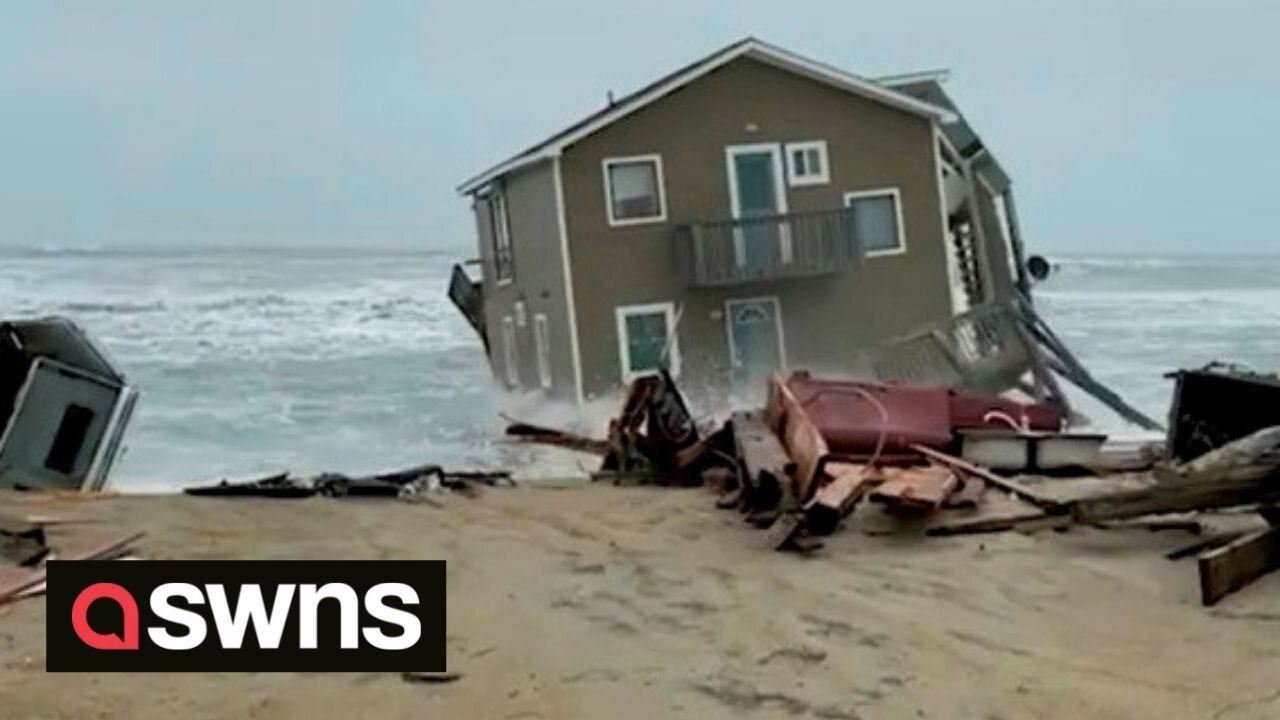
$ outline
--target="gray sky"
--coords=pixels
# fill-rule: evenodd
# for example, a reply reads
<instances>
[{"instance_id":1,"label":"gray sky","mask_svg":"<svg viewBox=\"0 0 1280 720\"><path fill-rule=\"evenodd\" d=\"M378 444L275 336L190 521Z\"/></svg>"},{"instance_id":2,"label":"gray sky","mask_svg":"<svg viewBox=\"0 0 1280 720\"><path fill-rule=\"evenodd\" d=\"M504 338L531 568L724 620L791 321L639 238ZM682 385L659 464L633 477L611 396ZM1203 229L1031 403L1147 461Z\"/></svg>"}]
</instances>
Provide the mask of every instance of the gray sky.
<instances>
[{"instance_id":1,"label":"gray sky","mask_svg":"<svg viewBox=\"0 0 1280 720\"><path fill-rule=\"evenodd\" d=\"M871 75L942 66L954 70L949 89L1015 179L1023 228L1034 250L1046 252L1271 252L1280 161L1280 43L1280 2L1263 1L992 0L983 2L743 0L610 3L605 0L539 0L535 2L181 2L25 0L6 4L0 22L0 245L137 246L316 245L449 248L468 253L475 240L466 204L452 189L463 179L602 105L608 89L622 93L748 33L857 73Z\"/></svg>"}]
</instances>

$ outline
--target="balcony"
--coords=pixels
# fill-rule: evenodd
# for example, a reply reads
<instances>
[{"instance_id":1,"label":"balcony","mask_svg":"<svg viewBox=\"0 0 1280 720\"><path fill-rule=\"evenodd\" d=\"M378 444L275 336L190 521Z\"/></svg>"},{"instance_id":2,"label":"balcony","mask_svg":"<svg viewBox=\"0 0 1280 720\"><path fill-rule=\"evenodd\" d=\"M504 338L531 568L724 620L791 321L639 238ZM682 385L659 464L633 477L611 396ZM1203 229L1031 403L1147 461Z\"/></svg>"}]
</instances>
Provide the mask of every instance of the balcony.
<instances>
[{"instance_id":1,"label":"balcony","mask_svg":"<svg viewBox=\"0 0 1280 720\"><path fill-rule=\"evenodd\" d=\"M752 282L815 277L840 273L857 266L862 259L856 235L852 209L842 209L808 213L795 213L754 218L682 225L675 228L676 258L687 283L693 286L723 286Z\"/></svg>"}]
</instances>

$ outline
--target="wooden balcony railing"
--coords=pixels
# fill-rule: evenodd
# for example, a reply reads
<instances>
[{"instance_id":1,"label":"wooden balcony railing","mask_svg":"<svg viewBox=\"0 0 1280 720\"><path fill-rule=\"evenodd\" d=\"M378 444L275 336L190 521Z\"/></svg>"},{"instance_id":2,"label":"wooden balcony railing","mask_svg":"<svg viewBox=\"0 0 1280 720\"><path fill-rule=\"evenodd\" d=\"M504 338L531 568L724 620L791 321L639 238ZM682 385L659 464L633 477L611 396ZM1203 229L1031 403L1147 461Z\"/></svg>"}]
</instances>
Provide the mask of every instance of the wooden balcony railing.
<instances>
[{"instance_id":1,"label":"wooden balcony railing","mask_svg":"<svg viewBox=\"0 0 1280 720\"><path fill-rule=\"evenodd\" d=\"M719 286L770 280L813 277L843 272L860 264L861 256L851 210L843 209L806 213L795 213L755 218L677 225L674 238L677 262L688 283L695 286Z\"/></svg>"}]
</instances>

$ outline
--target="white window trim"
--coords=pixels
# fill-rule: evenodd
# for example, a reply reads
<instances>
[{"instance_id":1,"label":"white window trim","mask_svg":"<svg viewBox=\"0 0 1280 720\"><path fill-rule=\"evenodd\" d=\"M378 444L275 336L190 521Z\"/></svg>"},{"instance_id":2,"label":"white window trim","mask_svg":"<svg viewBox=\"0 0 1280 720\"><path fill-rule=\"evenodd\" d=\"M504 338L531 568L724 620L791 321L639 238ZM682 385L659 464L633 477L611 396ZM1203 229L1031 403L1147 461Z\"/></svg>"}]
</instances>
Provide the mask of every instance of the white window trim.
<instances>
[{"instance_id":1,"label":"white window trim","mask_svg":"<svg viewBox=\"0 0 1280 720\"><path fill-rule=\"evenodd\" d=\"M602 159L602 172L607 220L610 227L625 227L666 222L667 218L667 207L662 159L661 154L644 154L629 156L609 157ZM659 214L651 217L617 219L613 212L614 206L610 181L610 169L612 165L633 163L648 162L654 163L659 206Z\"/></svg>"},{"instance_id":2,"label":"white window trim","mask_svg":"<svg viewBox=\"0 0 1280 720\"><path fill-rule=\"evenodd\" d=\"M732 218L736 220L741 218L741 201L739 197L735 159L737 155L761 153L767 152L771 154L775 170L775 192L777 200L777 214L782 215L789 212L785 177L786 169L781 143L758 143L754 144L732 145L726 146L726 164L731 203ZM789 224L784 223L780 225L779 237L781 261L785 264L790 263L793 258L792 239ZM738 267L745 267L745 239L741 230L734 230L735 255Z\"/></svg>"},{"instance_id":3,"label":"white window trim","mask_svg":"<svg viewBox=\"0 0 1280 720\"><path fill-rule=\"evenodd\" d=\"M494 265L495 285L504 286L513 282L514 276L514 259L511 240L509 210L505 188L495 188L487 199L492 231L494 235L492 241L494 256ZM500 247L498 240L500 234L510 257L509 274L503 278L499 273L498 255ZM500 210L495 208L500 204Z\"/></svg>"},{"instance_id":4,"label":"white window trim","mask_svg":"<svg viewBox=\"0 0 1280 720\"><path fill-rule=\"evenodd\" d=\"M784 149L788 184L792 187L814 186L828 184L830 180L829 156L825 139L813 141L794 142L785 144ZM817 149L820 158L822 173L797 177L794 161L794 154L798 151L802 152Z\"/></svg>"},{"instance_id":5,"label":"white window trim","mask_svg":"<svg viewBox=\"0 0 1280 720\"><path fill-rule=\"evenodd\" d=\"M536 360L540 384L543 389L548 390L552 389L552 376L550 360L550 343L548 317L543 313L536 313L533 319Z\"/></svg>"},{"instance_id":6,"label":"white window trim","mask_svg":"<svg viewBox=\"0 0 1280 720\"><path fill-rule=\"evenodd\" d=\"M779 354L780 369L784 370L788 367L783 316L778 296L760 296L747 298L735 298L724 301L726 330L730 352L731 367L736 369L738 360L737 355L737 350L733 337L732 307L736 305L753 304L764 302L771 302L774 307Z\"/></svg>"},{"instance_id":7,"label":"white window trim","mask_svg":"<svg viewBox=\"0 0 1280 720\"><path fill-rule=\"evenodd\" d=\"M503 335L503 345L505 378L509 387L513 389L520 387L518 347L518 342L514 320L509 314L502 317Z\"/></svg>"},{"instance_id":8,"label":"white window trim","mask_svg":"<svg viewBox=\"0 0 1280 720\"><path fill-rule=\"evenodd\" d=\"M896 187L881 188L848 192L844 194L844 206L848 208L853 200L877 197L889 196L893 198L897 231L897 247L888 249L870 250L865 252L865 256L869 258L903 255L907 252L906 236L904 223L900 190Z\"/></svg>"},{"instance_id":9,"label":"white window trim","mask_svg":"<svg viewBox=\"0 0 1280 720\"><path fill-rule=\"evenodd\" d=\"M652 372L648 370L632 372L626 323L627 318L634 315L645 315L661 312L665 314L666 324L670 345L667 357L668 361L668 370L673 378L678 378L680 374L680 364L679 343L674 302L660 302L656 303L618 306L616 310L617 334L621 374L623 383L630 383L636 378Z\"/></svg>"}]
</instances>

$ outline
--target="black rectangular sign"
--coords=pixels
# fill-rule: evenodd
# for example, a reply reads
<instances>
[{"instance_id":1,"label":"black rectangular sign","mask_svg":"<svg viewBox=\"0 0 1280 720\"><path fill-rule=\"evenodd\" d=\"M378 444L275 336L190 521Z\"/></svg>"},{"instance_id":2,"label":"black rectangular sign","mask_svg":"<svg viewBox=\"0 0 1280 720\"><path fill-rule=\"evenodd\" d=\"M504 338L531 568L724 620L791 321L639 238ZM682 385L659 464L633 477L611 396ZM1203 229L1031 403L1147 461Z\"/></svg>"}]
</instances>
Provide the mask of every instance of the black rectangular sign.
<instances>
[{"instance_id":1,"label":"black rectangular sign","mask_svg":"<svg viewBox=\"0 0 1280 720\"><path fill-rule=\"evenodd\" d=\"M212 671L216 672L327 671L445 671L445 561L148 561L51 561L47 567L47 671Z\"/></svg>"}]
</instances>

